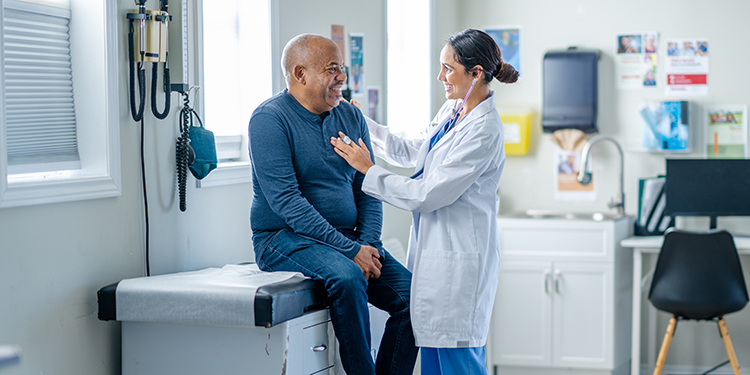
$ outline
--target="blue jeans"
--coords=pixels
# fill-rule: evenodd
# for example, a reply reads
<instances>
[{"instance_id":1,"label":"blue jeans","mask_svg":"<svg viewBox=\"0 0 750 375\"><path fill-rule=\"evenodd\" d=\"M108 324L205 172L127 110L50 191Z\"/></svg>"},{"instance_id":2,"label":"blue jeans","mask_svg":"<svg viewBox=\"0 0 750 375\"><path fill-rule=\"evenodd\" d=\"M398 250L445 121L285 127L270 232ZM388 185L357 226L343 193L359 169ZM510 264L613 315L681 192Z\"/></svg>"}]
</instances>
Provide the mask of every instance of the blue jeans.
<instances>
[{"instance_id":1,"label":"blue jeans","mask_svg":"<svg viewBox=\"0 0 750 375\"><path fill-rule=\"evenodd\" d=\"M256 261L260 269L267 271L296 271L322 282L327 290L330 315L336 336L340 344L340 354L343 367L348 375L385 375L412 375L418 352L412 330L409 308L411 273L387 252L382 262L381 277L367 281L360 268L353 261L334 249L315 241L297 235L288 228L274 233L266 233L254 237L254 246ZM390 313L375 364L370 353L370 327L368 301L376 307Z\"/></svg>"}]
</instances>

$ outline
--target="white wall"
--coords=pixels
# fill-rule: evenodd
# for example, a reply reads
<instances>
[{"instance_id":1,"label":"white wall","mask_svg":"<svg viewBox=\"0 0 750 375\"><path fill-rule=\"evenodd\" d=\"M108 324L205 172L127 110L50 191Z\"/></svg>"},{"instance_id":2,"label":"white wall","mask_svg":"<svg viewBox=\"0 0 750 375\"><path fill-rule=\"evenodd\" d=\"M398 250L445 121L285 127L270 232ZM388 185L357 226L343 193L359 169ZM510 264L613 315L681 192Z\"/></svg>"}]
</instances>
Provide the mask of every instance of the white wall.
<instances>
[{"instance_id":1,"label":"white wall","mask_svg":"<svg viewBox=\"0 0 750 375\"><path fill-rule=\"evenodd\" d=\"M145 237L139 151L139 125L130 119L128 102L127 25L124 15L134 7L131 0L118 0L119 81L122 176L122 197L0 210L0 344L20 344L24 350L21 362L0 370L4 374L120 374L120 323L102 322L97 319L96 291L104 286L127 278L145 276L144 245ZM178 134L177 111L182 98L173 93L171 115L163 121L155 120L146 104L145 139L145 158L150 220L151 272L156 275L254 260L248 217L252 193L251 184L196 189L193 178L189 177L186 212L179 212L174 165L175 141ZM344 24L346 32L365 32L367 84L385 87L385 15L384 1L360 1L356 4L327 1L298 1L280 1L280 38L282 45L297 33L312 32L330 36L330 24ZM148 1L148 9L158 7L158 1ZM149 65L147 65L147 83L151 82ZM191 72L191 84L195 84L195 72ZM158 108L164 106L160 95Z\"/></svg>"},{"instance_id":2,"label":"white wall","mask_svg":"<svg viewBox=\"0 0 750 375\"><path fill-rule=\"evenodd\" d=\"M0 369L3 374L120 374L120 323L102 322L97 319L96 291L103 286L128 278L144 276L144 245L145 238L139 150L139 125L130 119L128 103L127 26L124 14L134 7L131 0L119 0L119 80L122 177L122 197L17 208L0 209L0 344L20 344L24 350L20 363ZM176 196L174 159L177 119L178 94L173 94L171 115L163 121L156 121L146 105L145 138L145 158L151 233L151 274L190 270L254 260L248 217L252 192L250 184L197 189L191 176L187 196L188 212L180 213ZM158 6L158 2L149 1L149 8ZM150 64L147 75L150 84Z\"/></svg>"},{"instance_id":3,"label":"white wall","mask_svg":"<svg viewBox=\"0 0 750 375\"><path fill-rule=\"evenodd\" d=\"M502 213L532 209L551 209L577 211L608 210L606 203L617 191L618 158L613 146L608 143L596 144L595 153L600 185L596 202L555 202L553 192L553 146L549 135L541 134L540 120L542 75L541 64L545 51L575 46L600 49L602 53L600 65L599 133L613 136L625 146L625 178L626 212L634 215L637 205L637 182L639 178L650 177L665 172L665 156L637 151L633 145L640 135L640 123L636 111L642 99L664 100L673 98L664 95L664 63L659 63L659 87L655 89L617 90L615 84L613 59L616 33L660 32L662 52L666 38L708 38L710 47L710 95L684 98L698 104L692 109L711 104L746 104L750 102L750 92L746 88L750 75L745 63L750 57L750 50L742 48L750 31L750 26L745 19L750 12L750 2L739 0L721 0L709 3L697 0L672 1L664 0L603 1L598 0L537 0L519 1L467 0L461 2L460 28L519 24L522 28L522 63L523 79L514 85L494 84L498 106L533 108L535 113L530 152L525 156L509 156L501 182L500 191ZM666 364L692 366L712 366L724 361L726 354L714 324L680 323ZM746 368L750 362L750 308L727 318L740 361ZM719 225L748 232L748 219L720 220ZM659 314L657 346L666 328L666 316ZM685 220L686 225L709 226L706 220ZM701 140L702 123L696 120L698 131L691 134ZM750 263L746 258L743 262L747 279ZM646 360L648 354L644 341L642 359ZM698 120L701 113L693 111L693 119Z\"/></svg>"}]
</instances>

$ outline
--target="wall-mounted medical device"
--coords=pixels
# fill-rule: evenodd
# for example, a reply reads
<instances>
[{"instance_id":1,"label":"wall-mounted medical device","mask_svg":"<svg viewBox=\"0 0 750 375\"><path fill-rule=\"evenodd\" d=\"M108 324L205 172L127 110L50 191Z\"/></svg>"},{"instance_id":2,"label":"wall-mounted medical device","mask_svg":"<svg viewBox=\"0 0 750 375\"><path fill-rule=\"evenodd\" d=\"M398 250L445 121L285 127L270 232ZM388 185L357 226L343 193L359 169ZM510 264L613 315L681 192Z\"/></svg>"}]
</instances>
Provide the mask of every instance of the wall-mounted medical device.
<instances>
[{"instance_id":1,"label":"wall-mounted medical device","mask_svg":"<svg viewBox=\"0 0 750 375\"><path fill-rule=\"evenodd\" d=\"M550 133L560 129L572 128L581 130L585 133L597 133L598 88L598 62L600 58L600 51L571 47L565 50L553 50L545 53L543 61L543 93L542 128L545 133Z\"/></svg>"},{"instance_id":2,"label":"wall-mounted medical device","mask_svg":"<svg viewBox=\"0 0 750 375\"><path fill-rule=\"evenodd\" d=\"M142 118L145 101L145 90L146 82L144 63L152 62L151 109L156 118L163 119L167 117L171 103L171 91L185 93L189 92L187 60L187 0L180 0L171 6L177 17L170 14L169 0L159 0L159 10L146 10L146 0L135 0L138 8L127 14L127 18L130 22L129 41L131 114L134 120L139 122ZM158 63L163 63L163 89L165 94L164 112L159 112L156 104L158 73ZM176 77L181 77L182 83L172 83L170 71L176 73ZM170 59L170 49L175 52L177 58ZM136 77L137 73L138 90L136 95ZM170 25L174 31L170 33Z\"/></svg>"},{"instance_id":3,"label":"wall-mounted medical device","mask_svg":"<svg viewBox=\"0 0 750 375\"><path fill-rule=\"evenodd\" d=\"M146 99L146 79L144 63L152 63L151 86L151 110L156 118L163 119L168 116L171 103L171 92L178 92L182 95L183 105L179 115L180 135L176 141L176 164L180 201L180 210L185 212L186 183L188 167L197 179L203 179L216 165L216 155L213 133L205 129L198 115L190 105L189 98L190 91L199 87L190 87L188 80L188 0L173 0L171 7L168 0L159 0L159 10L146 10L146 0L134 0L138 8L127 14L127 18L130 22L128 46L129 53L130 95L130 106L132 118L143 126L144 106ZM163 89L165 94L164 112L159 112L156 105L158 72L159 63L163 64ZM182 81L177 83L171 82L170 71ZM197 118L200 125L195 127L192 122L193 117ZM136 73L138 85L136 94ZM191 145L191 139L196 142Z\"/></svg>"}]
</instances>

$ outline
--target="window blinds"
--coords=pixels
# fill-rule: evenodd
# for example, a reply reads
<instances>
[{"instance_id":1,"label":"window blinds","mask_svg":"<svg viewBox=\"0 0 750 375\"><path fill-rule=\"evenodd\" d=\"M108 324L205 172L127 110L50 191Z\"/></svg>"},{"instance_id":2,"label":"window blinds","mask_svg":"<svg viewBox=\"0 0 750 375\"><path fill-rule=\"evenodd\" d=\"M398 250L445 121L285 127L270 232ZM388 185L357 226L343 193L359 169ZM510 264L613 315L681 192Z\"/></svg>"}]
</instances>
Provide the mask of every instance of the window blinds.
<instances>
[{"instance_id":1,"label":"window blinds","mask_svg":"<svg viewBox=\"0 0 750 375\"><path fill-rule=\"evenodd\" d=\"M80 168L80 160L77 141L69 36L70 10L36 4L4 0L3 5L3 34L7 154L9 173L21 173Z\"/></svg>"}]
</instances>

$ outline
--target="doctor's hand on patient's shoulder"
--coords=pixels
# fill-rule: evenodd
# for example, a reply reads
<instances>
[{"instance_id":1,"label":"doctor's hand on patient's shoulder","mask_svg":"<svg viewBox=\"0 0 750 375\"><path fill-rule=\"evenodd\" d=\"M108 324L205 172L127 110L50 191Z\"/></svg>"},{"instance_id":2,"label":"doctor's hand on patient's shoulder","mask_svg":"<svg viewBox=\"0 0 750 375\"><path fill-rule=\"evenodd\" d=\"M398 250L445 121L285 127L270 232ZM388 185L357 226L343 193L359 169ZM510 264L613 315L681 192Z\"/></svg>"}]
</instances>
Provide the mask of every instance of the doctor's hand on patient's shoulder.
<instances>
[{"instance_id":1,"label":"doctor's hand on patient's shoulder","mask_svg":"<svg viewBox=\"0 0 750 375\"><path fill-rule=\"evenodd\" d=\"M358 102L354 100L348 101L342 97L340 100L342 102L346 102L351 104L355 106L356 108L361 109L361 104Z\"/></svg>"},{"instance_id":2,"label":"doctor's hand on patient's shoulder","mask_svg":"<svg viewBox=\"0 0 750 375\"><path fill-rule=\"evenodd\" d=\"M382 265L378 259L380 256L377 249L373 247L362 244L360 250L353 260L360 268L368 281L371 278L379 278Z\"/></svg>"},{"instance_id":3,"label":"doctor's hand on patient's shoulder","mask_svg":"<svg viewBox=\"0 0 750 375\"><path fill-rule=\"evenodd\" d=\"M374 165L371 160L370 153L368 149L360 137L358 145L342 132L339 132L339 138L331 137L331 143L334 147L336 153L347 161L347 163L361 173L366 174L369 169Z\"/></svg>"}]
</instances>

